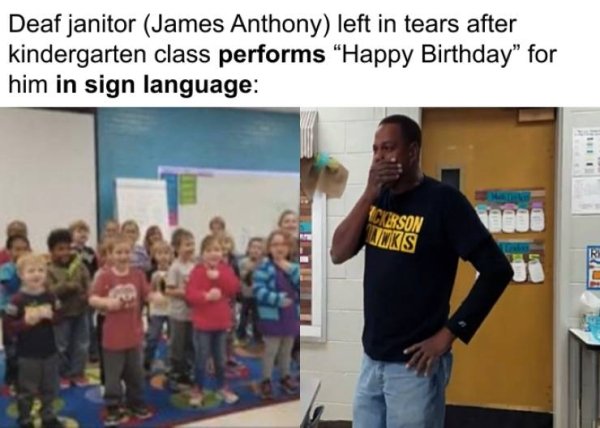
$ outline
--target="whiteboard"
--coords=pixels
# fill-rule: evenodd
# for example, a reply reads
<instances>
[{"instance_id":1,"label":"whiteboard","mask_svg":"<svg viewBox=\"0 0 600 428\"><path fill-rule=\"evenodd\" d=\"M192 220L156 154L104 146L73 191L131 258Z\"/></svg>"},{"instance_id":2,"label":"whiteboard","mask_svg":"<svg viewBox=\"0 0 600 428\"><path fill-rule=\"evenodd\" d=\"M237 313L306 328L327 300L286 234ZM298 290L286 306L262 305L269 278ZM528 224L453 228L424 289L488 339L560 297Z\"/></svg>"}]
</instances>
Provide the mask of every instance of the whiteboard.
<instances>
[{"instance_id":1,"label":"whiteboard","mask_svg":"<svg viewBox=\"0 0 600 428\"><path fill-rule=\"evenodd\" d=\"M75 220L82 219L90 225L90 245L96 246L96 173L94 119L92 114L77 113L36 109L16 109L0 108L0 247L4 247L6 239L5 232L7 223L18 218L27 223L32 247L35 251L47 252L46 240L50 231L55 228L66 227Z\"/></svg>"},{"instance_id":2,"label":"whiteboard","mask_svg":"<svg viewBox=\"0 0 600 428\"><path fill-rule=\"evenodd\" d=\"M138 224L140 228L140 241L142 240L147 229L153 225L158 225L166 239L170 236L168 224L168 216L166 182L162 180L142 179L118 178L116 181L116 215L120 224L127 220L135 220Z\"/></svg>"},{"instance_id":3,"label":"whiteboard","mask_svg":"<svg viewBox=\"0 0 600 428\"><path fill-rule=\"evenodd\" d=\"M277 228L277 223L282 210L291 209L297 212L299 208L299 173L265 173L245 171L195 170L198 174L197 189L197 203L193 205L179 205L179 226L187 228L193 232L198 242L209 233L209 222L215 215L225 218L227 231L235 238L236 253L244 253L249 239L254 236L267 237L270 232ZM182 169L180 173L190 173L189 169ZM175 172L171 168L168 172Z\"/></svg>"}]
</instances>

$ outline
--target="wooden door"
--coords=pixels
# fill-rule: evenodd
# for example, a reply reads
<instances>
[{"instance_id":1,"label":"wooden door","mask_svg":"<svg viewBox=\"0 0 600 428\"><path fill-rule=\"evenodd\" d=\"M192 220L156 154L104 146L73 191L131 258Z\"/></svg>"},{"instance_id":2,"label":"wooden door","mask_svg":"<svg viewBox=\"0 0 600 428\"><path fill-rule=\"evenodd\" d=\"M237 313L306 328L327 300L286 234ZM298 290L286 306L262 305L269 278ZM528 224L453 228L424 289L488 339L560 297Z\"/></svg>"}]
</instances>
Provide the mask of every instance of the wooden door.
<instances>
[{"instance_id":1,"label":"wooden door","mask_svg":"<svg viewBox=\"0 0 600 428\"><path fill-rule=\"evenodd\" d=\"M424 109L422 118L423 136L422 164L426 174L439 179L444 175L459 183L461 190L475 206L475 191L487 189L544 189L545 231L514 234L495 234L496 239L543 239L544 255L543 263L545 279L541 284L511 284L470 344L466 346L457 341L454 349L455 363L448 394L448 404L544 411L552 411L552 399L553 265L554 167L555 121L518 123L518 109ZM471 265L461 262L451 303L452 311L462 302L474 283L475 271Z\"/></svg>"}]
</instances>

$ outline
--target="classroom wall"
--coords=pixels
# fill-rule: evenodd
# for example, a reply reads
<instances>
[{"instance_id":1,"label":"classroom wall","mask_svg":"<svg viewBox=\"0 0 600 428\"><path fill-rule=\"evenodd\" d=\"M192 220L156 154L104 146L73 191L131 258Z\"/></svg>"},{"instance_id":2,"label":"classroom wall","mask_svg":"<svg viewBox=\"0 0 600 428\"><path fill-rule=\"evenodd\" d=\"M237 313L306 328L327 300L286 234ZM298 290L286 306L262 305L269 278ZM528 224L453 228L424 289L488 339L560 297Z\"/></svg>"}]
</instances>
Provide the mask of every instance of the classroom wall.
<instances>
[{"instance_id":1,"label":"classroom wall","mask_svg":"<svg viewBox=\"0 0 600 428\"><path fill-rule=\"evenodd\" d=\"M86 114L53 110L18 108L1 108L0 113L0 169L2 176L0 183L0 247L3 248L6 240L5 231L6 223L19 218L27 223L32 248L36 251L47 252L46 240L50 231L55 228L66 227L74 220L83 219L91 226L90 242L95 242L96 214L95 160L94 149L94 118L92 114Z\"/></svg>"},{"instance_id":2,"label":"classroom wall","mask_svg":"<svg viewBox=\"0 0 600 428\"><path fill-rule=\"evenodd\" d=\"M352 399L362 356L362 346L360 340L363 325L362 282L364 259L362 252L357 256L343 265L333 265L327 255L327 306L326 310L327 322L327 343L315 343L303 342L301 356L301 375L309 375L319 378L322 382L317 402L326 406L324 420L350 420L352 415ZM327 246L329 251L334 230L357 201L365 186L371 161L373 135L379 121L387 115L397 113L407 115L420 122L420 108L389 108L328 108L318 109L318 142L320 150L331 154L349 170L349 177L346 191L341 199L332 199L327 201Z\"/></svg>"},{"instance_id":3,"label":"classroom wall","mask_svg":"<svg viewBox=\"0 0 600 428\"><path fill-rule=\"evenodd\" d=\"M157 167L164 166L299 172L300 133L298 113L284 113L243 109L197 108L100 108L97 117L99 204L99 226L103 226L106 220L114 216L114 180L119 177L128 178L157 178Z\"/></svg>"},{"instance_id":4,"label":"classroom wall","mask_svg":"<svg viewBox=\"0 0 600 428\"><path fill-rule=\"evenodd\" d=\"M555 426L567 426L567 395L568 373L567 368L568 328L580 326L580 314L579 297L585 291L586 271L586 246L600 244L600 215L571 215L572 138L573 128L584 127L600 127L600 108L560 108L557 171L557 206L561 208L557 214L555 263L557 267L555 302L555 350L554 354L555 374L554 384L564 386L555 388L554 393L555 417Z\"/></svg>"}]
</instances>

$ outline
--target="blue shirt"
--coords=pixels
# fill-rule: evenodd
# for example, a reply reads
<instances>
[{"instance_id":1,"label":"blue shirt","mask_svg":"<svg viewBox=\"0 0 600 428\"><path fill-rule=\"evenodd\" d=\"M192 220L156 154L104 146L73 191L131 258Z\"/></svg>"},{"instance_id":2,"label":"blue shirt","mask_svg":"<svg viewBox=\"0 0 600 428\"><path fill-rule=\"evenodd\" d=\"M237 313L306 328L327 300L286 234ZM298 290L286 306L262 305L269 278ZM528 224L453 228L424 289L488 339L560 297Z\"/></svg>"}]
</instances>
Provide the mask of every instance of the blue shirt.
<instances>
[{"instance_id":1,"label":"blue shirt","mask_svg":"<svg viewBox=\"0 0 600 428\"><path fill-rule=\"evenodd\" d=\"M11 297L19 291L21 283L21 281L18 275L15 263L10 262L0 266L0 310L4 311Z\"/></svg>"}]
</instances>

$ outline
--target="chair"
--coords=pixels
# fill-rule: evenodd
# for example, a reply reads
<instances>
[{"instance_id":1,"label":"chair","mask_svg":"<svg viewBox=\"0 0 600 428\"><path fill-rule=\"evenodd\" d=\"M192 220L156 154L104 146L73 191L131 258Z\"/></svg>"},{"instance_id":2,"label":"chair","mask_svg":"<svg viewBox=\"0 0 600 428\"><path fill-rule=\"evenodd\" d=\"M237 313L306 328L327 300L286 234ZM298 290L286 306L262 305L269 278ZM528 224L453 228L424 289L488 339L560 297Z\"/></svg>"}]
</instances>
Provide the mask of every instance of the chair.
<instances>
[{"instance_id":1,"label":"chair","mask_svg":"<svg viewBox=\"0 0 600 428\"><path fill-rule=\"evenodd\" d=\"M317 428L320 420L324 411L324 407L325 406L321 405L317 407L316 407L311 418L306 427L307 428Z\"/></svg>"}]
</instances>

